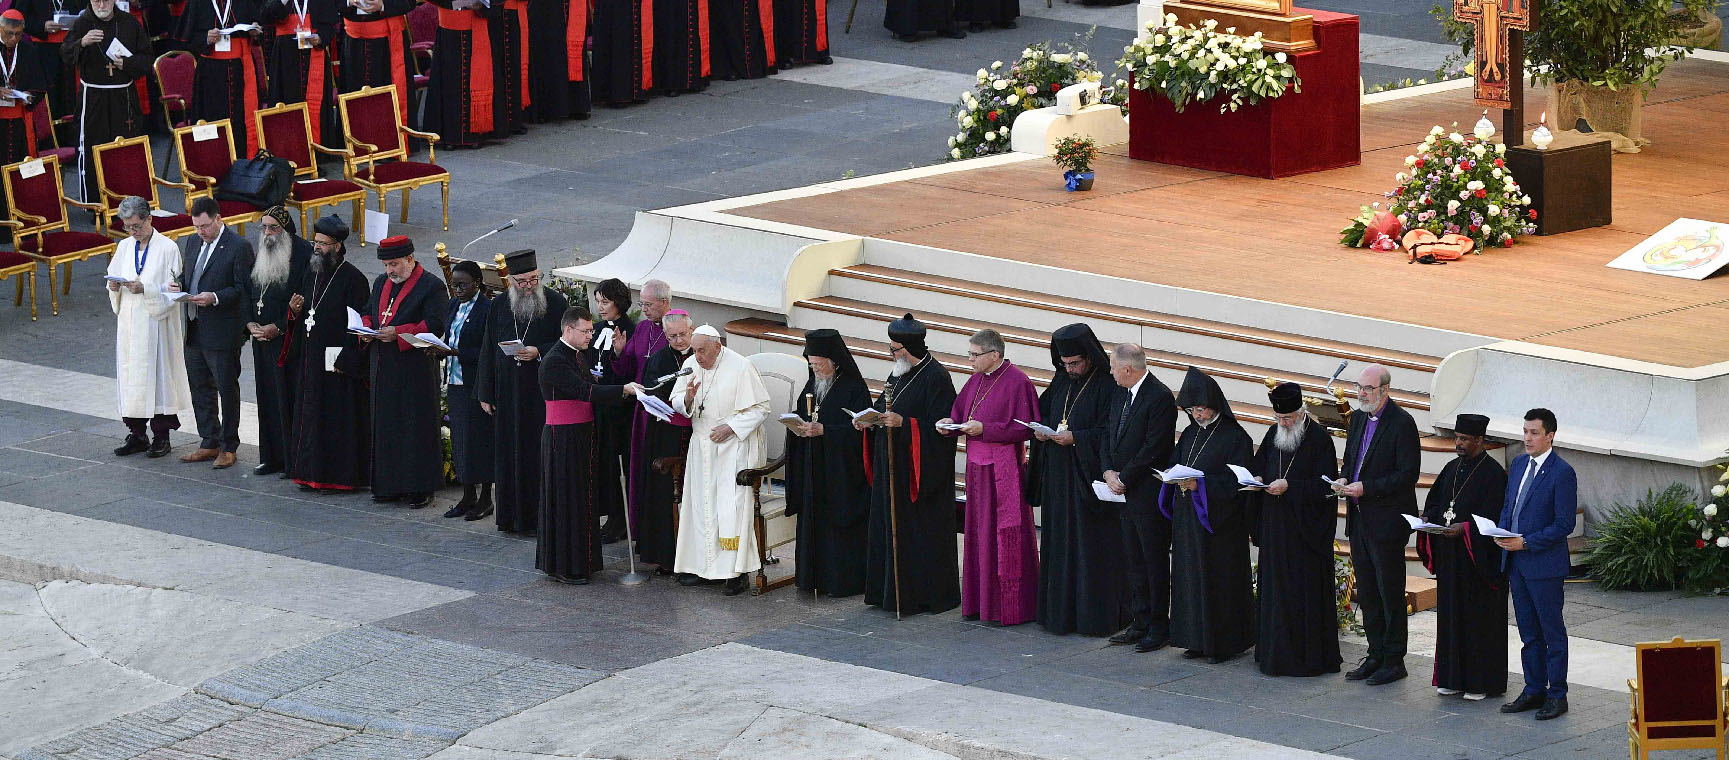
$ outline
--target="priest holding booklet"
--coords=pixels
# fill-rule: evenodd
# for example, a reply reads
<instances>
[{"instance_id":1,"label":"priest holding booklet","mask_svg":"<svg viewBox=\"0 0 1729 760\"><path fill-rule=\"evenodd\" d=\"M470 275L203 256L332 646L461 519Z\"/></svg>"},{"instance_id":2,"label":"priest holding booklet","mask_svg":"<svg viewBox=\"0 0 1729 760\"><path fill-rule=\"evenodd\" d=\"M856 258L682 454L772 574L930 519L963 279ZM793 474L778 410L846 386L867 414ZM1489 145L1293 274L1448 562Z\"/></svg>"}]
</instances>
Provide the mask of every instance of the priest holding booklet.
<instances>
[{"instance_id":1,"label":"priest holding booklet","mask_svg":"<svg viewBox=\"0 0 1729 760\"><path fill-rule=\"evenodd\" d=\"M1250 568L1248 503L1229 465L1247 466L1252 456L1251 440L1238 422L1220 387L1212 378L1190 366L1176 401L1191 423L1180 433L1174 463L1198 470L1204 475L1185 479L1167 478L1159 496L1160 511L1172 520L1172 590L1171 643L1185 648L1184 656L1221 663L1256 644L1256 615Z\"/></svg>"},{"instance_id":2,"label":"priest holding booklet","mask_svg":"<svg viewBox=\"0 0 1729 760\"><path fill-rule=\"evenodd\" d=\"M443 480L439 363L437 357L419 348L401 336L422 333L442 334L448 314L448 292L443 282L420 266L413 257L414 246L406 236L394 236L381 241L377 254L386 271L375 280L363 322L377 332L362 337L370 342L373 425L372 488L374 501L391 502L406 498L411 509L426 507Z\"/></svg>"},{"instance_id":3,"label":"priest holding booklet","mask_svg":"<svg viewBox=\"0 0 1729 760\"><path fill-rule=\"evenodd\" d=\"M1503 694L1507 684L1507 583L1502 571L1502 550L1474 524L1474 518L1499 519L1508 477L1501 464L1485 453L1485 438L1489 417L1473 414L1459 414L1454 427L1456 458L1444 466L1428 493L1422 520L1431 527L1418 526L1417 551L1438 582L1437 635L1433 682L1440 696L1460 695L1473 701Z\"/></svg>"},{"instance_id":4,"label":"priest holding booklet","mask_svg":"<svg viewBox=\"0 0 1729 760\"><path fill-rule=\"evenodd\" d=\"M483 410L494 417L494 462L496 526L501 531L531 533L536 530L541 490L541 433L546 420L540 380L541 359L554 348L561 335L560 321L568 306L564 296L542 284L535 250L525 249L505 254L505 265L509 274L508 299L497 300L489 307L474 393Z\"/></svg>"}]
</instances>

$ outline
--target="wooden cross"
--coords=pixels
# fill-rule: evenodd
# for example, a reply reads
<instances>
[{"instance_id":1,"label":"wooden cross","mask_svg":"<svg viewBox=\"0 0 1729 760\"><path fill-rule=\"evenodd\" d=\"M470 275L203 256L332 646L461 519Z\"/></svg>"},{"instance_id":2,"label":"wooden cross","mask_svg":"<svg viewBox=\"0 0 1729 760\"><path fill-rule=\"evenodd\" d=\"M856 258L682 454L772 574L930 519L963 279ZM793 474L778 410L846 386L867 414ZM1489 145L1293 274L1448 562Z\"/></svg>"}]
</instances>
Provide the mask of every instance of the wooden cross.
<instances>
[{"instance_id":1,"label":"wooden cross","mask_svg":"<svg viewBox=\"0 0 1729 760\"><path fill-rule=\"evenodd\" d=\"M1524 108L1522 66L1523 62L1523 32L1532 30L1536 16L1532 0L1453 0L1454 19L1475 26L1474 63L1474 103L1482 107L1502 109L1503 113L1503 140L1510 145L1521 145L1523 137Z\"/></svg>"}]
</instances>

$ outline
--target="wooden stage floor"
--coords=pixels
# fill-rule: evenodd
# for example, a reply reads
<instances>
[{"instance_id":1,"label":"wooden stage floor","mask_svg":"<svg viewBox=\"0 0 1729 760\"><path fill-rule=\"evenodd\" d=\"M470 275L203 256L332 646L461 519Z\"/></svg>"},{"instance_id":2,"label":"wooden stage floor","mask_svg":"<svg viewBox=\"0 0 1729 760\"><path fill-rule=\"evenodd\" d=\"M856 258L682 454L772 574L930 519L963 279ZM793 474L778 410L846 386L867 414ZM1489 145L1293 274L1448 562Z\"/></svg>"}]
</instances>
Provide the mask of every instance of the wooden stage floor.
<instances>
[{"instance_id":1,"label":"wooden stage floor","mask_svg":"<svg viewBox=\"0 0 1729 760\"><path fill-rule=\"evenodd\" d=\"M1359 166L1270 181L1130 160L1124 144L1107 150L1092 193L1065 193L1058 170L1046 160L1034 160L737 208L725 213L1139 280L1691 368L1729 359L1729 274L1699 282L1611 269L1605 263L1680 216L1729 221L1729 64L1687 60L1669 68L1644 110L1648 149L1614 158L1614 223L1606 227L1547 237L1526 236L1511 249L1498 248L1445 266L1407 265L1403 255L1342 247L1337 236L1361 206L1380 199L1430 126L1460 123L1464 132L1480 117L1465 89L1367 106L1362 117L1363 161ZM1531 93L1531 111L1547 107L1547 90Z\"/></svg>"}]
</instances>

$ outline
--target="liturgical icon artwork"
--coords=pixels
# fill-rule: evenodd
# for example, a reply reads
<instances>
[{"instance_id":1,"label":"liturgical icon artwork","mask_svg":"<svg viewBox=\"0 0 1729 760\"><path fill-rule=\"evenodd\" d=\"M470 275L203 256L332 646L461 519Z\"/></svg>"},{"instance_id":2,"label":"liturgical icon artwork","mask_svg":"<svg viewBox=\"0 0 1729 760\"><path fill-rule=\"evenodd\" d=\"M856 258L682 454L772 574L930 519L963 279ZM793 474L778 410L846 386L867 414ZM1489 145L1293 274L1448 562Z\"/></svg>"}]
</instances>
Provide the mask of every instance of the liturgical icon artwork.
<instances>
[{"instance_id":1,"label":"liturgical icon artwork","mask_svg":"<svg viewBox=\"0 0 1729 760\"><path fill-rule=\"evenodd\" d=\"M1511 31L1530 31L1534 17L1530 0L1453 0L1454 18L1475 27L1474 64L1475 81L1474 101L1478 106L1503 109L1513 109L1512 88L1521 74L1522 61L1511 60L1509 35Z\"/></svg>"},{"instance_id":2,"label":"liturgical icon artwork","mask_svg":"<svg viewBox=\"0 0 1729 760\"><path fill-rule=\"evenodd\" d=\"M1698 280L1706 278L1729 262L1729 253L1725 249L1725 242L1729 237L1729 224L1698 219L1680 218L1609 263L1609 267Z\"/></svg>"}]
</instances>

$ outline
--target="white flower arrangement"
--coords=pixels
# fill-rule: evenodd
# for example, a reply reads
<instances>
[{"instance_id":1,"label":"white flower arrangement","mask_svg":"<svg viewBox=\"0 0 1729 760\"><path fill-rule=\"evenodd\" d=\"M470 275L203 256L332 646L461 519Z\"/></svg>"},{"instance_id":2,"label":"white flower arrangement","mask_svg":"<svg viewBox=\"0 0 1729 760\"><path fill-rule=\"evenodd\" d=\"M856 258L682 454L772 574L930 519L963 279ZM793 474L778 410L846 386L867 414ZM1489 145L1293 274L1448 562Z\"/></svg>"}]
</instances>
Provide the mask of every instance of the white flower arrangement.
<instances>
[{"instance_id":1,"label":"white flower arrangement","mask_svg":"<svg viewBox=\"0 0 1729 760\"><path fill-rule=\"evenodd\" d=\"M1179 26L1175 14L1167 14L1162 23L1148 22L1147 33L1125 48L1118 65L1134 74L1134 88L1155 91L1170 101L1179 113L1191 102L1208 102L1223 96L1220 113L1281 96L1290 88L1300 92L1300 80L1284 52L1266 53L1260 32L1252 36L1236 35L1234 26L1218 32L1216 20L1210 19L1198 26Z\"/></svg>"},{"instance_id":2,"label":"white flower arrangement","mask_svg":"<svg viewBox=\"0 0 1729 760\"><path fill-rule=\"evenodd\" d=\"M1069 46L1040 42L1023 49L1018 60L1010 62L996 61L976 72L976 90L962 94L951 111L959 129L951 138L945 157L956 160L1001 153L1010 149L1011 126L1018 115L1028 110L1054 105L1056 92L1063 87L1085 81L1102 82L1104 77L1088 54ZM1126 91L1126 82L1118 80L1118 93ZM1084 44L1089 40L1084 37L1077 42Z\"/></svg>"}]
</instances>

